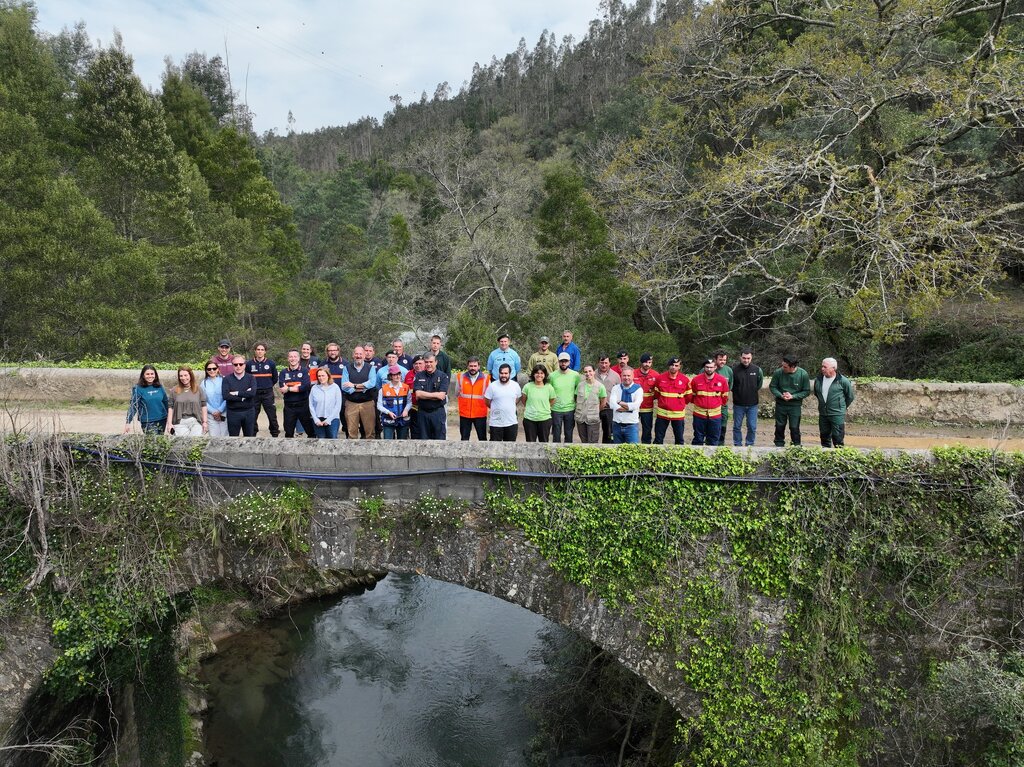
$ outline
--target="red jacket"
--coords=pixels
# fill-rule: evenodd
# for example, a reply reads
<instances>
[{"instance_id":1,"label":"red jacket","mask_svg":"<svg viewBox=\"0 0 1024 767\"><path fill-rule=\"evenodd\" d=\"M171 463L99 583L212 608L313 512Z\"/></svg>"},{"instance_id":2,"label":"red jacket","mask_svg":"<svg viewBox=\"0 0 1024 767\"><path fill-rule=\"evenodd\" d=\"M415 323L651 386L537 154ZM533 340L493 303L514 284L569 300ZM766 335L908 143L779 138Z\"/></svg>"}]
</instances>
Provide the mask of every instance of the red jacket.
<instances>
[{"instance_id":1,"label":"red jacket","mask_svg":"<svg viewBox=\"0 0 1024 767\"><path fill-rule=\"evenodd\" d=\"M657 401L657 406L655 410L657 417L669 420L680 420L685 418L685 410L690 397L690 381L685 374L679 373L673 380L667 372L660 375L657 380L655 394Z\"/></svg>"},{"instance_id":2,"label":"red jacket","mask_svg":"<svg viewBox=\"0 0 1024 767\"><path fill-rule=\"evenodd\" d=\"M691 382L691 400L693 404L693 414L694 418L713 419L720 419L722 414L722 407L727 401L729 393L729 383L722 375L715 373L710 379L702 372L693 378Z\"/></svg>"},{"instance_id":3,"label":"red jacket","mask_svg":"<svg viewBox=\"0 0 1024 767\"><path fill-rule=\"evenodd\" d=\"M654 406L655 394L654 394L658 378L661 374L652 367L645 376L641 368L634 368L634 381L640 385L644 391L644 396L640 411L642 413L653 412Z\"/></svg>"}]
</instances>

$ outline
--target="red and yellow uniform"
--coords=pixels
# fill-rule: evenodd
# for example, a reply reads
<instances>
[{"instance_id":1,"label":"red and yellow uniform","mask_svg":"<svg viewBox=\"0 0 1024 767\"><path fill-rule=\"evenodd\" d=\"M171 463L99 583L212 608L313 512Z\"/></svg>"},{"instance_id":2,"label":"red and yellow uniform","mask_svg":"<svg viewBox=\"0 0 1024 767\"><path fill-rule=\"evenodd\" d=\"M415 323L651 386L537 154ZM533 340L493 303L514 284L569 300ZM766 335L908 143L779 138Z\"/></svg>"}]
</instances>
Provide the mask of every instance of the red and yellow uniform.
<instances>
[{"instance_id":1,"label":"red and yellow uniform","mask_svg":"<svg viewBox=\"0 0 1024 767\"><path fill-rule=\"evenodd\" d=\"M704 373L700 373L691 380L691 400L693 404L693 418L714 419L720 419L722 415L722 407L727 403L729 392L729 383L723 376L717 373L708 378Z\"/></svg>"},{"instance_id":2,"label":"red and yellow uniform","mask_svg":"<svg viewBox=\"0 0 1024 767\"><path fill-rule=\"evenodd\" d=\"M641 367L634 369L634 382L640 385L644 392L644 396L639 413L648 413L653 412L654 406L656 385L660 374L652 367L645 375Z\"/></svg>"},{"instance_id":3,"label":"red and yellow uniform","mask_svg":"<svg viewBox=\"0 0 1024 767\"><path fill-rule=\"evenodd\" d=\"M685 416L685 410L690 397L690 381L684 373L678 373L674 379L666 372L658 377L654 395L657 400L657 405L654 411L657 417L669 420L683 420Z\"/></svg>"}]
</instances>

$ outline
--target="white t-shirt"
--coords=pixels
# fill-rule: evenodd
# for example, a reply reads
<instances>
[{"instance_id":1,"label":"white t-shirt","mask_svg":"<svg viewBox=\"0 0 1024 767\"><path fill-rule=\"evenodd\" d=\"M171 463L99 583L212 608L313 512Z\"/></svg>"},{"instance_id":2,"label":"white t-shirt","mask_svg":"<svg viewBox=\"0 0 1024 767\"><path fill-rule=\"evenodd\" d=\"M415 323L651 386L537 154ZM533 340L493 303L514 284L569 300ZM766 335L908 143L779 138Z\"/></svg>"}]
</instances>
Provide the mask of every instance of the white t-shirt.
<instances>
[{"instance_id":1,"label":"white t-shirt","mask_svg":"<svg viewBox=\"0 0 1024 767\"><path fill-rule=\"evenodd\" d=\"M823 376L822 379L821 395L823 400L827 400L828 392L832 384L836 379L835 375L831 378Z\"/></svg>"},{"instance_id":2,"label":"white t-shirt","mask_svg":"<svg viewBox=\"0 0 1024 767\"><path fill-rule=\"evenodd\" d=\"M490 400L489 425L495 427L506 427L518 424L516 403L523 392L516 381L511 380L506 384L502 384L498 381L492 381L484 393L485 398Z\"/></svg>"}]
</instances>

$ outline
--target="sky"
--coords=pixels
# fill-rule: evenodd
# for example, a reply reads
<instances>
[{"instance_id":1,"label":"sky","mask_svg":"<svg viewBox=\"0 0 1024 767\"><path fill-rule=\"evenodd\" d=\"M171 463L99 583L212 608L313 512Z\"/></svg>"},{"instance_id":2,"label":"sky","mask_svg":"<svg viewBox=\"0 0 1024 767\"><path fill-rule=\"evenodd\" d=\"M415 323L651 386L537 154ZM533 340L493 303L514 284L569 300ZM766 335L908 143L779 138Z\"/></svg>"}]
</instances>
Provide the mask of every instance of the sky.
<instances>
[{"instance_id":1,"label":"sky","mask_svg":"<svg viewBox=\"0 0 1024 767\"><path fill-rule=\"evenodd\" d=\"M398 93L406 103L419 99L422 90L431 98L438 83L448 81L453 94L470 78L474 62L484 63L515 50L521 37L532 50L544 29L553 32L559 41L567 35L582 39L592 18L599 17L598 0L381 0L357 2L347 0L36 0L39 30L53 34L82 20L92 40L108 46L118 31L143 83L152 90L159 89L166 56L178 63L194 49L211 56L228 54L233 87L246 99L255 116L256 132L286 132L289 109L293 115L296 132L350 123L368 115L379 119L392 107L388 97Z\"/></svg>"}]
</instances>

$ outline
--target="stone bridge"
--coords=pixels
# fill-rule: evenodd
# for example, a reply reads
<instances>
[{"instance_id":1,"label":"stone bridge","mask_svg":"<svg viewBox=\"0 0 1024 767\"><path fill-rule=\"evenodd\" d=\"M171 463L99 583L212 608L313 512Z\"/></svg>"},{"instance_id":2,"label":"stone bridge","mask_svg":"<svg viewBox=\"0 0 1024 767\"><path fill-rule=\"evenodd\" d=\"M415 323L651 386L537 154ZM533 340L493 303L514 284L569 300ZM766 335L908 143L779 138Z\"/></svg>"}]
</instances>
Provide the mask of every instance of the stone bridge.
<instances>
[{"instance_id":1,"label":"stone bridge","mask_svg":"<svg viewBox=\"0 0 1024 767\"><path fill-rule=\"evenodd\" d=\"M647 631L631 610L612 610L593 593L562 578L521 533L495 523L481 508L486 486L502 478L474 473L487 460L514 461L521 472L552 473L552 446L490 443L311 441L255 438L210 440L205 450L202 463L211 469L216 491L230 496L248 489L268 490L297 481L313 491L315 510L308 536L310 565L325 576L325 583L352 584L346 573L383 572L414 573L484 592L542 615L602 647L649 683L682 713L691 712L693 705L671 653L650 648ZM0 645L0 734L19 712L54 656L47 625L35 617L11 618L3 627L5 642ZM367 530L359 498L382 497L389 503L413 502L425 494L462 499L468 503L461 525L418 530L401 518L386 537ZM225 579L243 583L280 575L271 571L256 572L251 559L229 547L190 552L181 568L180 591ZM737 605L737 610L756 611L751 617L771 626L781 620L781 607ZM281 559L281 568L293 564Z\"/></svg>"}]
</instances>

